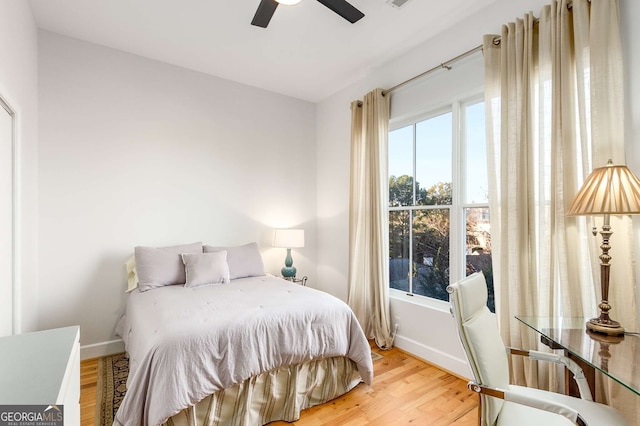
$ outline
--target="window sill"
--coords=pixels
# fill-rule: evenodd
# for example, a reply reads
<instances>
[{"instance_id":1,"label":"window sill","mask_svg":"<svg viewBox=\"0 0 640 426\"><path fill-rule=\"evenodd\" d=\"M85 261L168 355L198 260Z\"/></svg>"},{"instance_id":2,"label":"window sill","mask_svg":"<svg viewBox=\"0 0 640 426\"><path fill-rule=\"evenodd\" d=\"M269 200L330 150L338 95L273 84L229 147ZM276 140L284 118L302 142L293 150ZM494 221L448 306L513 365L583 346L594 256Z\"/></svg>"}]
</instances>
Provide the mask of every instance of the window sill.
<instances>
[{"instance_id":1,"label":"window sill","mask_svg":"<svg viewBox=\"0 0 640 426\"><path fill-rule=\"evenodd\" d=\"M395 289L389 289L389 294L390 298L400 301L410 303L428 308L434 310L446 313L450 313L450 306L448 301L443 301L422 296L415 295L413 296L408 295L406 292Z\"/></svg>"}]
</instances>

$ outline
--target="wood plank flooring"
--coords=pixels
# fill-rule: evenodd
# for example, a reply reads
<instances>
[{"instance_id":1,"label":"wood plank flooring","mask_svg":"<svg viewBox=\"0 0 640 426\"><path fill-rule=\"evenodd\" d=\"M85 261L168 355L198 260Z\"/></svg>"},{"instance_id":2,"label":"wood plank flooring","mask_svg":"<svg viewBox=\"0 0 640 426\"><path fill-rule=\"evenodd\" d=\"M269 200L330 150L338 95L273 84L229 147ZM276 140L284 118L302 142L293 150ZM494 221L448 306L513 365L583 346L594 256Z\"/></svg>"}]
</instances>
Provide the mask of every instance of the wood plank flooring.
<instances>
[{"instance_id":1,"label":"wood plank flooring","mask_svg":"<svg viewBox=\"0 0 640 426\"><path fill-rule=\"evenodd\" d=\"M478 397L466 388L466 381L458 378L395 348L389 351L381 351L373 349L385 357L374 362L375 379L371 387L361 384L347 394L331 402L304 410L299 421L292 424L304 426L332 425L349 426L372 425L406 425L411 424L437 426L443 425L468 426L477 426ZM81 416L82 426L94 426L98 359L90 359L81 362ZM285 422L274 422L270 425L290 425Z\"/></svg>"},{"instance_id":2,"label":"wood plank flooring","mask_svg":"<svg viewBox=\"0 0 640 426\"><path fill-rule=\"evenodd\" d=\"M81 426L94 426L95 409L96 403L98 368L98 358L89 359L81 361L80 383L81 389L80 401L81 415Z\"/></svg>"}]
</instances>

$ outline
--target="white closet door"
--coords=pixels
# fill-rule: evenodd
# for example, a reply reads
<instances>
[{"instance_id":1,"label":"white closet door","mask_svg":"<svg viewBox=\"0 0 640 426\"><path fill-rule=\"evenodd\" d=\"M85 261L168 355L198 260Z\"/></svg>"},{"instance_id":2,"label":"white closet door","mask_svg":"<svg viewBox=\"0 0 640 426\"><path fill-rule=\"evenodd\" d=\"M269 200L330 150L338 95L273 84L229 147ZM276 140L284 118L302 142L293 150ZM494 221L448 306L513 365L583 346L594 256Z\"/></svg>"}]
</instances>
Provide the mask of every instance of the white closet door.
<instances>
[{"instance_id":1,"label":"white closet door","mask_svg":"<svg viewBox=\"0 0 640 426\"><path fill-rule=\"evenodd\" d=\"M13 222L13 117L4 107L0 100L0 336L12 335L13 330Z\"/></svg>"}]
</instances>

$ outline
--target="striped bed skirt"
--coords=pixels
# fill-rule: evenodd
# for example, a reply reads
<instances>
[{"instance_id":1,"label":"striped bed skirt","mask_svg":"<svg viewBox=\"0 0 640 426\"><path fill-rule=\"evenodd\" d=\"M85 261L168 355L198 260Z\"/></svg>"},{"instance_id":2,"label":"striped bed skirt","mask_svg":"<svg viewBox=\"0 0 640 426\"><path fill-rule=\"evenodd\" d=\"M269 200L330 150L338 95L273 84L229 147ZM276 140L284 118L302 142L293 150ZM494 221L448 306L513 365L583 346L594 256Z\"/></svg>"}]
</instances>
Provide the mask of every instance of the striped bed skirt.
<instances>
[{"instance_id":1,"label":"striped bed skirt","mask_svg":"<svg viewBox=\"0 0 640 426\"><path fill-rule=\"evenodd\" d=\"M291 422L300 419L300 412L307 408L327 402L346 393L362 382L356 364L346 357L334 357L310 361L302 364L281 368L252 377L242 383L208 396L194 406L188 408L168 419L165 426L249 426L264 425L270 422L280 420Z\"/></svg>"}]
</instances>

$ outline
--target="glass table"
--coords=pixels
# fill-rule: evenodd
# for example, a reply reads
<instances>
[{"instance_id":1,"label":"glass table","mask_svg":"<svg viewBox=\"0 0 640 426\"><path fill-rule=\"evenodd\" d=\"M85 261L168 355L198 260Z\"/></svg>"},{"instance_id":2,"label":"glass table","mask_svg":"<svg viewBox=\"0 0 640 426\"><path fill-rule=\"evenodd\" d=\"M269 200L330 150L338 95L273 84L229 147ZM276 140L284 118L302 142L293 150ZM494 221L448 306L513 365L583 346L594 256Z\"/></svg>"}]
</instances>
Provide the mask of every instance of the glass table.
<instances>
[{"instance_id":1,"label":"glass table","mask_svg":"<svg viewBox=\"0 0 640 426\"><path fill-rule=\"evenodd\" d=\"M640 335L628 334L624 336L608 336L587 331L585 325L587 318L561 318L516 316L516 319L541 335L541 342L554 349L563 349L568 357L574 360L582 367L589 382L593 395L595 376L595 371L599 371L622 385L640 397ZM569 394L574 394L575 390L570 389ZM574 380L566 381L567 385Z\"/></svg>"}]
</instances>

